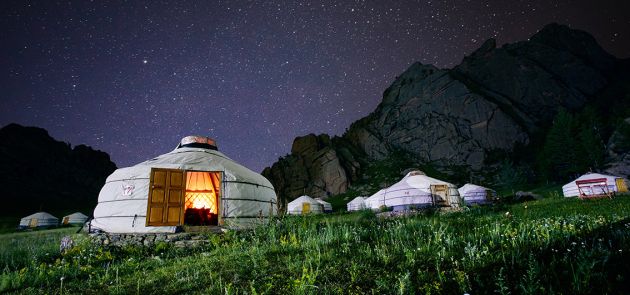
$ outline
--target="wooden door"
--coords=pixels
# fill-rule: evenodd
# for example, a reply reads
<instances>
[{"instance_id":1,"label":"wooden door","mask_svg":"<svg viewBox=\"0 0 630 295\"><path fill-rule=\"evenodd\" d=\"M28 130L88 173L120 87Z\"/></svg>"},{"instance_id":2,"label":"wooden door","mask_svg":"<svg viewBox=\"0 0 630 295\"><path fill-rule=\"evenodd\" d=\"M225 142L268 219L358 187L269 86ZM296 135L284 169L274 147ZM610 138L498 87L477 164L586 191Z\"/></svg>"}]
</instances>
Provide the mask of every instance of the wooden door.
<instances>
[{"instance_id":1,"label":"wooden door","mask_svg":"<svg viewBox=\"0 0 630 295\"><path fill-rule=\"evenodd\" d=\"M621 193L629 192L628 191L628 187L624 179L622 178L617 178L616 181L617 191Z\"/></svg>"},{"instance_id":2,"label":"wooden door","mask_svg":"<svg viewBox=\"0 0 630 295\"><path fill-rule=\"evenodd\" d=\"M435 204L438 205L450 205L450 201L448 197L448 189L446 185L432 185L431 188L432 188L432 192L435 198Z\"/></svg>"},{"instance_id":3,"label":"wooden door","mask_svg":"<svg viewBox=\"0 0 630 295\"><path fill-rule=\"evenodd\" d=\"M183 224L184 214L184 195L185 186L184 179L184 170L170 169L152 168L151 172L148 201L146 224L148 226L175 226Z\"/></svg>"},{"instance_id":4,"label":"wooden door","mask_svg":"<svg viewBox=\"0 0 630 295\"><path fill-rule=\"evenodd\" d=\"M36 228L38 224L38 220L34 218L32 219L30 219L29 223L29 227L34 228L35 226Z\"/></svg>"},{"instance_id":5,"label":"wooden door","mask_svg":"<svg viewBox=\"0 0 630 295\"><path fill-rule=\"evenodd\" d=\"M64 217L63 222L62 220L62 224L67 225L69 222L69 217Z\"/></svg>"},{"instance_id":6,"label":"wooden door","mask_svg":"<svg viewBox=\"0 0 630 295\"><path fill-rule=\"evenodd\" d=\"M310 206L311 204L306 202L304 203L302 203L302 214L306 214L310 213L311 209L310 211Z\"/></svg>"}]
</instances>

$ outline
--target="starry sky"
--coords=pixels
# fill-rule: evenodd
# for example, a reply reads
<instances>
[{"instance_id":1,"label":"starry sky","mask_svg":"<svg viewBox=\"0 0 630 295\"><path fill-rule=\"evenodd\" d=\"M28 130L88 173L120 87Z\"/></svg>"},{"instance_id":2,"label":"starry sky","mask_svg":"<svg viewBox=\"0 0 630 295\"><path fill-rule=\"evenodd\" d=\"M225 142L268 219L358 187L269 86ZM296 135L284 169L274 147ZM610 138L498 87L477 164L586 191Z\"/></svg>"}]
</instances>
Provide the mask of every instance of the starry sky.
<instances>
[{"instance_id":1,"label":"starry sky","mask_svg":"<svg viewBox=\"0 0 630 295\"><path fill-rule=\"evenodd\" d=\"M489 38L496 38L499 44L525 40L548 23L556 22L590 32L606 50L618 57L630 58L630 1L588 0L472 1L170 1L9 1L0 2L0 127L12 122L46 128L54 138L74 144L86 144L109 153L118 167L129 166L172 150L184 135L204 135L216 138L220 151L258 173L289 152L294 137L311 133L341 135L352 122L370 113L378 104L386 87L414 61L452 68Z\"/></svg>"}]
</instances>

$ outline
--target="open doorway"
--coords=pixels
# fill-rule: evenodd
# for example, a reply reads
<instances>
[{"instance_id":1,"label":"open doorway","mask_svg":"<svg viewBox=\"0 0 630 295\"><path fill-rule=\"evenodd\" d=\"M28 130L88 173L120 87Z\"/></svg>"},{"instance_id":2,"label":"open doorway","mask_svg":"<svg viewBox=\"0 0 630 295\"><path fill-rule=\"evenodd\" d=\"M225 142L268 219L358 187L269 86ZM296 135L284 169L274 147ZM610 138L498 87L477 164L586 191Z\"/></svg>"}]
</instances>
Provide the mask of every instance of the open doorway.
<instances>
[{"instance_id":1,"label":"open doorway","mask_svg":"<svg viewBox=\"0 0 630 295\"><path fill-rule=\"evenodd\" d=\"M184 213L184 224L191 226L204 226L219 225L219 203L221 191L221 176L220 172L193 171L186 171L186 177Z\"/></svg>"}]
</instances>

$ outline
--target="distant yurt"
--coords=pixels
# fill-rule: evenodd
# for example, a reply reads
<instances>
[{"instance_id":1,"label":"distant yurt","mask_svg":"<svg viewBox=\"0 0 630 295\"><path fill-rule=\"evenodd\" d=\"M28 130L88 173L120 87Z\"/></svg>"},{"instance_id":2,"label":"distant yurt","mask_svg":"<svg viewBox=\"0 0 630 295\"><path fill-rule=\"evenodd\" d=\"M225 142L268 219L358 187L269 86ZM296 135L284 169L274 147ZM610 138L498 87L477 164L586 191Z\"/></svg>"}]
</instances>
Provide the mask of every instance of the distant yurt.
<instances>
[{"instance_id":1,"label":"distant yurt","mask_svg":"<svg viewBox=\"0 0 630 295\"><path fill-rule=\"evenodd\" d=\"M264 177L235 162L219 151L214 140L206 137L198 136L188 136L183 138L174 150L131 167L118 169L109 176L99 195L98 202L94 212L94 217L88 225L89 229L113 233L171 233L188 227L211 226L241 227L250 225L277 213L277 198L272 184Z\"/></svg>"},{"instance_id":2,"label":"distant yurt","mask_svg":"<svg viewBox=\"0 0 630 295\"><path fill-rule=\"evenodd\" d=\"M324 201L320 198L316 198L315 200L322 205L323 212L326 213L332 213L332 205L329 203L325 201Z\"/></svg>"},{"instance_id":3,"label":"distant yurt","mask_svg":"<svg viewBox=\"0 0 630 295\"><path fill-rule=\"evenodd\" d=\"M75 212L75 213L65 216L62 219L62 225L80 225L84 224L87 220L88 218L89 217L80 212Z\"/></svg>"},{"instance_id":4,"label":"distant yurt","mask_svg":"<svg viewBox=\"0 0 630 295\"><path fill-rule=\"evenodd\" d=\"M493 200L497 196L496 191L485 187L473 184L468 183L458 189L460 195L464 200L467 205L478 204L490 204Z\"/></svg>"},{"instance_id":5,"label":"distant yurt","mask_svg":"<svg viewBox=\"0 0 630 295\"><path fill-rule=\"evenodd\" d=\"M322 205L316 200L308 196L304 195L288 203L287 208L287 213L293 215L316 214L321 214L323 211Z\"/></svg>"},{"instance_id":6,"label":"distant yurt","mask_svg":"<svg viewBox=\"0 0 630 295\"><path fill-rule=\"evenodd\" d=\"M57 226L59 222L57 218L49 213L43 212L39 212L22 218L20 221L19 227L23 229L30 228L40 228L53 227Z\"/></svg>"},{"instance_id":7,"label":"distant yurt","mask_svg":"<svg viewBox=\"0 0 630 295\"><path fill-rule=\"evenodd\" d=\"M429 177L420 171L410 171L402 180L388 188L382 190L373 195L366 200L366 205L375 210L384 206L395 211L405 210L413 208L436 206L458 207L460 204L460 197L456 186L450 183Z\"/></svg>"},{"instance_id":8,"label":"distant yurt","mask_svg":"<svg viewBox=\"0 0 630 295\"><path fill-rule=\"evenodd\" d=\"M354 199L347 203L347 211L358 211L362 210L366 208L365 200L366 199L360 196L355 198Z\"/></svg>"},{"instance_id":9,"label":"distant yurt","mask_svg":"<svg viewBox=\"0 0 630 295\"><path fill-rule=\"evenodd\" d=\"M384 194L386 190L387 189L382 189L377 192L369 197L365 199L364 203L365 203L366 208L377 209L381 208L381 207L385 206L384 199Z\"/></svg>"},{"instance_id":10,"label":"distant yurt","mask_svg":"<svg viewBox=\"0 0 630 295\"><path fill-rule=\"evenodd\" d=\"M596 173L587 173L562 187L564 196L567 197L586 196L597 195L606 195L617 192L623 193L628 192L628 184L627 180L621 177Z\"/></svg>"}]
</instances>

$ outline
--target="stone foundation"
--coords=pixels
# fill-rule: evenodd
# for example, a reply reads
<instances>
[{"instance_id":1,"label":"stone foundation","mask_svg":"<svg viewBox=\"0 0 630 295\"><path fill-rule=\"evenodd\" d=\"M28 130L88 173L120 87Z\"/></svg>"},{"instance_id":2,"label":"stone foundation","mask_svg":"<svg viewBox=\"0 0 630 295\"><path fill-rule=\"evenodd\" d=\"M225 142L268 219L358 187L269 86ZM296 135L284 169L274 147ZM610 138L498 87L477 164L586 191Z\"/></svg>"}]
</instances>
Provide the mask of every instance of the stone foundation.
<instances>
[{"instance_id":1,"label":"stone foundation","mask_svg":"<svg viewBox=\"0 0 630 295\"><path fill-rule=\"evenodd\" d=\"M171 243L176 247L183 248L192 248L202 246L209 243L208 234L192 233L164 233L128 234L93 233L92 233L90 236L93 243L100 246L113 247L138 246L151 247L160 242Z\"/></svg>"}]
</instances>

